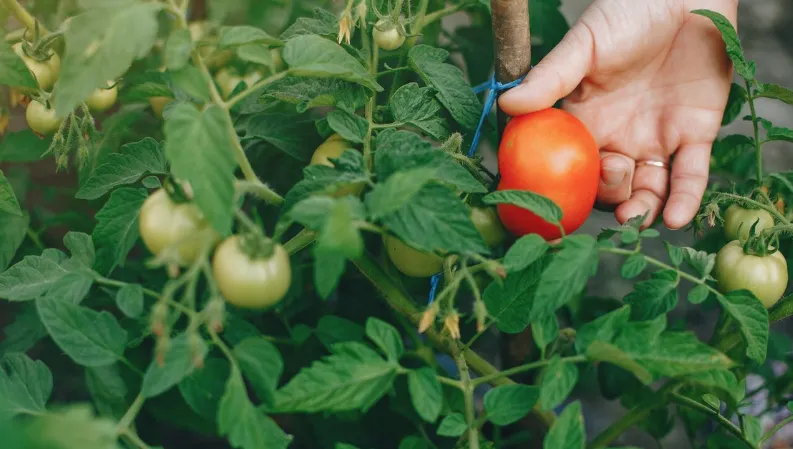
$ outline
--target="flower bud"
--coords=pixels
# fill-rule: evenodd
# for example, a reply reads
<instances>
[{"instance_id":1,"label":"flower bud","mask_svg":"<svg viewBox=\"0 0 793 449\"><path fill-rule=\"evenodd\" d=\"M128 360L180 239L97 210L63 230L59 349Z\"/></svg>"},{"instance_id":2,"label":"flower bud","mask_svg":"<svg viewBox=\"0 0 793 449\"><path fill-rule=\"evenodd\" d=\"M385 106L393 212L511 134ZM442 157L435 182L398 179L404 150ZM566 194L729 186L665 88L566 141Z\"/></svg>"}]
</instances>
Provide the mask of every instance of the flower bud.
<instances>
[{"instance_id":1,"label":"flower bud","mask_svg":"<svg viewBox=\"0 0 793 449\"><path fill-rule=\"evenodd\" d=\"M439 311L438 308L437 303L433 303L423 313L419 323L418 330L419 333L423 333L427 331L433 324L436 318Z\"/></svg>"},{"instance_id":2,"label":"flower bud","mask_svg":"<svg viewBox=\"0 0 793 449\"><path fill-rule=\"evenodd\" d=\"M224 326L225 316L225 301L220 297L215 297L210 300L205 309L205 324L214 332L222 332Z\"/></svg>"},{"instance_id":3,"label":"flower bud","mask_svg":"<svg viewBox=\"0 0 793 449\"><path fill-rule=\"evenodd\" d=\"M486 327L485 324L488 314L487 308L485 302L478 299L474 304L474 315L476 319L477 327L477 332L481 332L485 330Z\"/></svg>"},{"instance_id":4,"label":"flower bud","mask_svg":"<svg viewBox=\"0 0 793 449\"><path fill-rule=\"evenodd\" d=\"M168 305L164 302L158 301L152 308L150 317L152 333L158 337L163 337L166 333L166 323L169 313Z\"/></svg>"},{"instance_id":5,"label":"flower bud","mask_svg":"<svg viewBox=\"0 0 793 449\"><path fill-rule=\"evenodd\" d=\"M461 334L459 324L460 319L459 315L455 312L451 312L445 316L444 321L444 328L448 331L450 335L453 339L458 340L461 338Z\"/></svg>"},{"instance_id":6,"label":"flower bud","mask_svg":"<svg viewBox=\"0 0 793 449\"><path fill-rule=\"evenodd\" d=\"M205 343L202 337L195 331L191 331L188 337L189 350L193 364L196 368L201 369L204 365Z\"/></svg>"},{"instance_id":7,"label":"flower bud","mask_svg":"<svg viewBox=\"0 0 793 449\"><path fill-rule=\"evenodd\" d=\"M165 358L171 346L171 340L168 335L164 335L157 339L155 347L156 361L159 367L163 367L165 363Z\"/></svg>"}]
</instances>

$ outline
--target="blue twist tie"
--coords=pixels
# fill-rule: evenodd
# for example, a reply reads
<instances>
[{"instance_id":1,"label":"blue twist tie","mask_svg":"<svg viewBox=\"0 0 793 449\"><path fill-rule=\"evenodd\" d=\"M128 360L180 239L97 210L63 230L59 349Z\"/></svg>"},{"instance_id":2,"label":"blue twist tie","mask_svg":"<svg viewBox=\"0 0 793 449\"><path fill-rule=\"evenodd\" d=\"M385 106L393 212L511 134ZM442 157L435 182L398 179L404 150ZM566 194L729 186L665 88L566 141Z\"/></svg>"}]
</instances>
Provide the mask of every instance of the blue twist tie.
<instances>
[{"instance_id":1,"label":"blue twist tie","mask_svg":"<svg viewBox=\"0 0 793 449\"><path fill-rule=\"evenodd\" d=\"M526 78L527 73L515 80L508 83L497 82L494 73L489 80L474 87L473 90L475 94L479 94L489 89L481 116L473 137L471 146L467 154L468 158L473 156L479 143L483 126L495 103L499 93L508 90L517 86ZM428 305L434 302L438 286L442 273L437 273L431 277L431 287L428 299Z\"/></svg>"}]
</instances>

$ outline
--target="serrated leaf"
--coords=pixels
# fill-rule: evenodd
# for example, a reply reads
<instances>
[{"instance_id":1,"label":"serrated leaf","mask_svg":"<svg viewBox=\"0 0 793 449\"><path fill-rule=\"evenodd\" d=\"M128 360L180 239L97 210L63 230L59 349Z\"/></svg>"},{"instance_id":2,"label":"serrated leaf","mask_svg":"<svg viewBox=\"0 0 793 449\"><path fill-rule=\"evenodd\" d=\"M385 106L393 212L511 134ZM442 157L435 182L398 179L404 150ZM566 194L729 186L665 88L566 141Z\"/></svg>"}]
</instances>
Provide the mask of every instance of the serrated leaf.
<instances>
[{"instance_id":1,"label":"serrated leaf","mask_svg":"<svg viewBox=\"0 0 793 449\"><path fill-rule=\"evenodd\" d=\"M767 141L784 141L793 143L793 129L781 127L773 127L767 131L766 137Z\"/></svg>"},{"instance_id":2,"label":"serrated leaf","mask_svg":"<svg viewBox=\"0 0 793 449\"><path fill-rule=\"evenodd\" d=\"M22 217L22 212L18 201L11 185L1 170L0 171L0 213L7 213Z\"/></svg>"},{"instance_id":3,"label":"serrated leaf","mask_svg":"<svg viewBox=\"0 0 793 449\"><path fill-rule=\"evenodd\" d=\"M127 340L127 333L113 316L107 312L97 312L91 309L58 299L47 297L37 299L37 308L43 324L54 341L62 350L78 364L91 367L107 365L115 362L122 357Z\"/></svg>"},{"instance_id":4,"label":"serrated leaf","mask_svg":"<svg viewBox=\"0 0 793 449\"><path fill-rule=\"evenodd\" d=\"M0 79L4 85L15 87L34 89L38 88L38 83L34 76L27 67L23 60L13 50L9 42L4 39L0 43Z\"/></svg>"},{"instance_id":5,"label":"serrated leaf","mask_svg":"<svg viewBox=\"0 0 793 449\"><path fill-rule=\"evenodd\" d=\"M0 235L3 235L0 239L0 273L4 272L16 255L17 251L24 241L26 236L30 220L29 215L25 212L22 216L0 213ZM3 275L0 275L1 280Z\"/></svg>"},{"instance_id":6,"label":"serrated leaf","mask_svg":"<svg viewBox=\"0 0 793 449\"><path fill-rule=\"evenodd\" d=\"M558 355L554 355L550 363L543 372L540 387L540 396L539 401L543 410L552 410L564 401L568 397L578 380L578 369L575 364L563 362Z\"/></svg>"},{"instance_id":7,"label":"serrated leaf","mask_svg":"<svg viewBox=\"0 0 793 449\"><path fill-rule=\"evenodd\" d=\"M578 235L565 238L562 243L562 250L554 254L541 276L535 295L535 304L532 309L532 320L551 314L564 305L583 290L590 277L594 275L597 269L599 260L596 240L590 236L584 235Z\"/></svg>"},{"instance_id":8,"label":"serrated leaf","mask_svg":"<svg viewBox=\"0 0 793 449\"><path fill-rule=\"evenodd\" d=\"M282 43L278 39L274 38L261 29L253 26L241 25L243 26L226 26L221 28L219 32L218 43L218 48L226 48L250 44L261 44L276 45Z\"/></svg>"},{"instance_id":9,"label":"serrated leaf","mask_svg":"<svg viewBox=\"0 0 793 449\"><path fill-rule=\"evenodd\" d=\"M139 235L138 226L138 213L147 196L145 189L121 188L112 192L108 200L100 211L96 215L97 224L93 231L92 238L97 251L97 261L96 266L101 272L106 273L125 261L127 255L134 245Z\"/></svg>"},{"instance_id":10,"label":"serrated leaf","mask_svg":"<svg viewBox=\"0 0 793 449\"><path fill-rule=\"evenodd\" d=\"M99 4L72 18L65 32L66 49L62 62L54 100L57 115L64 118L96 89L103 86L110 80L115 80L121 77L135 60L143 57L149 53L157 38L158 27L157 14L165 5L161 3L119 2L108 2Z\"/></svg>"},{"instance_id":11,"label":"serrated leaf","mask_svg":"<svg viewBox=\"0 0 793 449\"><path fill-rule=\"evenodd\" d=\"M363 252L363 241L360 231L354 224L355 210L350 201L333 201L333 205L319 232L316 244L313 249L313 254L316 260L314 274L318 294L323 298L327 298L335 288L346 267L346 258L355 259L361 256Z\"/></svg>"},{"instance_id":12,"label":"serrated leaf","mask_svg":"<svg viewBox=\"0 0 793 449\"><path fill-rule=\"evenodd\" d=\"M374 342L379 349L386 355L388 359L394 360L398 360L404 352L404 345L398 330L390 324L376 318L371 317L366 320L365 330L367 337Z\"/></svg>"},{"instance_id":13,"label":"serrated leaf","mask_svg":"<svg viewBox=\"0 0 793 449\"><path fill-rule=\"evenodd\" d=\"M558 224L562 218L562 212L558 205L548 198L530 191L508 190L503 190L487 194L482 200L487 204L511 204L530 211L544 220L552 224Z\"/></svg>"},{"instance_id":14,"label":"serrated leaf","mask_svg":"<svg viewBox=\"0 0 793 449\"><path fill-rule=\"evenodd\" d=\"M581 354L586 353L590 344L594 341L599 340L605 342L613 342L617 336L619 332L629 320L631 310L630 306L624 306L620 308L603 315L585 324L577 331L576 336L575 344L577 352Z\"/></svg>"},{"instance_id":15,"label":"serrated leaf","mask_svg":"<svg viewBox=\"0 0 793 449\"><path fill-rule=\"evenodd\" d=\"M454 413L446 416L441 422L436 432L439 436L452 437L457 437L461 435L466 431L467 427L464 416L460 413Z\"/></svg>"},{"instance_id":16,"label":"serrated leaf","mask_svg":"<svg viewBox=\"0 0 793 449\"><path fill-rule=\"evenodd\" d=\"M300 17L288 28L281 34L281 40L288 40L297 36L310 35L335 36L338 30L338 18L333 14L321 8L313 8L313 18L305 17Z\"/></svg>"},{"instance_id":17,"label":"serrated leaf","mask_svg":"<svg viewBox=\"0 0 793 449\"><path fill-rule=\"evenodd\" d=\"M5 354L16 352L25 353L43 338L48 335L47 331L40 319L34 302L29 302L21 306L13 318L13 322L6 324L3 329L4 337L0 343L0 353Z\"/></svg>"},{"instance_id":18,"label":"serrated leaf","mask_svg":"<svg viewBox=\"0 0 793 449\"><path fill-rule=\"evenodd\" d=\"M274 82L264 88L262 99L275 99L297 105L297 112L301 113L316 107L336 107L343 110L354 111L363 106L368 98L368 91L363 86L336 78L311 78L290 76Z\"/></svg>"},{"instance_id":19,"label":"serrated leaf","mask_svg":"<svg viewBox=\"0 0 793 449\"><path fill-rule=\"evenodd\" d=\"M91 274L81 271L77 271L68 273L55 282L46 293L45 297L67 302L74 304L79 304L85 299L94 282L94 278Z\"/></svg>"},{"instance_id":20,"label":"serrated leaf","mask_svg":"<svg viewBox=\"0 0 793 449\"><path fill-rule=\"evenodd\" d=\"M262 140L282 152L299 161L308 162L317 146L313 120L308 120L305 115L284 114L269 112L263 112L245 116L239 119L235 125L239 132L244 133L243 144L252 141Z\"/></svg>"},{"instance_id":21,"label":"serrated leaf","mask_svg":"<svg viewBox=\"0 0 793 449\"><path fill-rule=\"evenodd\" d=\"M51 142L51 139L43 139L28 128L17 132L8 132L4 134L2 141L0 141L0 161L9 162L32 162L40 160L46 152Z\"/></svg>"},{"instance_id":22,"label":"serrated leaf","mask_svg":"<svg viewBox=\"0 0 793 449\"><path fill-rule=\"evenodd\" d=\"M27 256L0 275L0 297L12 301L25 301L35 299L43 295L59 280L67 274L67 270L62 267L59 263L47 257L41 256Z\"/></svg>"},{"instance_id":23,"label":"serrated leaf","mask_svg":"<svg viewBox=\"0 0 793 449\"><path fill-rule=\"evenodd\" d=\"M421 44L411 48L408 54L408 64L422 79L426 83L431 86L437 91L436 96L457 122L466 129L473 129L477 126L481 112L482 106L472 89L465 80L461 71L456 66L446 63L449 53L445 50Z\"/></svg>"},{"instance_id":24,"label":"serrated leaf","mask_svg":"<svg viewBox=\"0 0 793 449\"><path fill-rule=\"evenodd\" d=\"M283 371L283 361L280 353L274 345L262 337L251 337L235 345L233 352L241 370L252 386L257 396L265 406L273 406L275 399L275 393L281 375Z\"/></svg>"},{"instance_id":25,"label":"serrated leaf","mask_svg":"<svg viewBox=\"0 0 793 449\"><path fill-rule=\"evenodd\" d=\"M106 416L120 419L126 411L128 407L126 397L128 393L128 389L123 378L122 378L118 364L113 364L99 367L88 367L85 371L85 380L87 389L91 396L100 416Z\"/></svg>"},{"instance_id":26,"label":"serrated leaf","mask_svg":"<svg viewBox=\"0 0 793 449\"><path fill-rule=\"evenodd\" d=\"M552 314L533 322L531 327L533 340L544 355L545 351L545 348L550 344L557 340L559 332L559 324L556 315Z\"/></svg>"},{"instance_id":27,"label":"serrated leaf","mask_svg":"<svg viewBox=\"0 0 793 449\"><path fill-rule=\"evenodd\" d=\"M746 61L739 37L734 27L726 17L719 13L714 11L702 9L692 11L692 13L707 17L714 23L719 30L726 45L727 54L733 62L737 73L745 79L750 80L754 79L755 73L755 69L754 64Z\"/></svg>"},{"instance_id":28,"label":"serrated leaf","mask_svg":"<svg viewBox=\"0 0 793 449\"><path fill-rule=\"evenodd\" d=\"M211 98L210 88L203 74L197 67L190 65L186 65L178 70L170 70L171 82L176 89L186 94L191 98L199 100L201 102L209 102ZM179 102L174 106L169 105L168 113L162 113L166 120L170 117L173 109L179 106L185 105L194 106L193 104L185 102L183 103Z\"/></svg>"},{"instance_id":29,"label":"serrated leaf","mask_svg":"<svg viewBox=\"0 0 793 449\"><path fill-rule=\"evenodd\" d=\"M294 37L288 40L282 54L284 61L288 64L291 75L322 78L326 77L338 78L348 81L357 83L377 92L384 90L361 63L334 42L316 35L304 35Z\"/></svg>"},{"instance_id":30,"label":"serrated leaf","mask_svg":"<svg viewBox=\"0 0 793 449\"><path fill-rule=\"evenodd\" d=\"M646 368L657 375L673 377L717 369L728 369L734 364L728 357L707 345L699 341L693 333L685 332L665 332L659 336L657 340L649 342L643 339L638 339L634 342L628 343L629 337L622 338L618 345L621 349Z\"/></svg>"},{"instance_id":31,"label":"serrated leaf","mask_svg":"<svg viewBox=\"0 0 793 449\"><path fill-rule=\"evenodd\" d=\"M166 119L164 131L166 137L165 154L171 164L171 170L175 177L189 181L195 196L195 203L201 210L218 233L228 235L231 229L234 204L234 172L237 165L231 150L232 145L225 122L227 119L226 112L216 105L209 106L200 111L190 104L181 104L173 108Z\"/></svg>"},{"instance_id":32,"label":"serrated leaf","mask_svg":"<svg viewBox=\"0 0 793 449\"><path fill-rule=\"evenodd\" d=\"M202 344L192 349L187 334L183 333L172 339L170 348L165 354L162 366L155 359L151 362L144 375L141 387L141 394L145 397L149 398L157 396L167 391L178 384L195 370L194 359L204 359L208 349L203 340L199 340Z\"/></svg>"},{"instance_id":33,"label":"serrated leaf","mask_svg":"<svg viewBox=\"0 0 793 449\"><path fill-rule=\"evenodd\" d=\"M678 299L677 288L679 280L677 272L673 270L662 270L653 274L650 280L640 282L635 285L635 290L629 294L624 299L625 303L631 305L632 309L632 316L634 320L651 320L672 310L676 306Z\"/></svg>"},{"instance_id":34,"label":"serrated leaf","mask_svg":"<svg viewBox=\"0 0 793 449\"><path fill-rule=\"evenodd\" d=\"M739 329L746 343L746 356L760 365L765 361L767 351L769 332L768 312L759 300L754 297L750 292L743 290L722 295L716 295L717 299L727 314L737 321Z\"/></svg>"},{"instance_id":35,"label":"serrated leaf","mask_svg":"<svg viewBox=\"0 0 793 449\"><path fill-rule=\"evenodd\" d=\"M193 46L189 30L185 28L174 30L169 36L165 48L165 60L168 70L175 71L181 70L188 63Z\"/></svg>"},{"instance_id":36,"label":"serrated leaf","mask_svg":"<svg viewBox=\"0 0 793 449\"><path fill-rule=\"evenodd\" d=\"M365 334L364 328L360 325L344 318L333 315L326 315L319 319L316 329L316 336L329 350L332 344L349 341L361 341Z\"/></svg>"},{"instance_id":37,"label":"serrated leaf","mask_svg":"<svg viewBox=\"0 0 793 449\"><path fill-rule=\"evenodd\" d=\"M682 249L669 243L670 242L664 242L666 248L669 255L671 261L674 266L679 267L682 262L683 262L684 256Z\"/></svg>"},{"instance_id":38,"label":"serrated leaf","mask_svg":"<svg viewBox=\"0 0 793 449\"><path fill-rule=\"evenodd\" d=\"M391 176L384 182L378 183L366 197L366 205L372 218L376 220L396 211L410 202L413 198L427 184L436 177L436 169L432 167L421 167L397 172Z\"/></svg>"},{"instance_id":39,"label":"serrated leaf","mask_svg":"<svg viewBox=\"0 0 793 449\"><path fill-rule=\"evenodd\" d=\"M734 408L744 399L745 393L745 389L741 387L735 375L731 371L725 370L714 370L693 374L685 377L685 380L710 389L719 391L724 393L726 399Z\"/></svg>"},{"instance_id":40,"label":"serrated leaf","mask_svg":"<svg viewBox=\"0 0 793 449\"><path fill-rule=\"evenodd\" d=\"M523 270L531 265L541 258L547 252L550 247L546 241L540 236L536 234L528 234L517 240L509 249L505 255L503 264L508 273L515 273Z\"/></svg>"},{"instance_id":41,"label":"serrated leaf","mask_svg":"<svg viewBox=\"0 0 793 449\"><path fill-rule=\"evenodd\" d=\"M576 401L566 407L551 427L544 439L543 449L584 449L586 441L584 425L584 420L581 411L581 405L579 401Z\"/></svg>"},{"instance_id":42,"label":"serrated leaf","mask_svg":"<svg viewBox=\"0 0 793 449\"><path fill-rule=\"evenodd\" d=\"M99 166L81 186L75 197L79 199L86 199L91 200L101 197L117 186L135 183L143 176L148 174L155 175L162 175L167 173L166 161L160 143L149 137L147 137L139 141L122 146L119 152L109 155L103 164Z\"/></svg>"},{"instance_id":43,"label":"serrated leaf","mask_svg":"<svg viewBox=\"0 0 793 449\"><path fill-rule=\"evenodd\" d=\"M725 109L721 125L725 126L733 122L740 114L747 101L748 98L746 89L742 86L736 83L732 83L728 98L728 102Z\"/></svg>"},{"instance_id":44,"label":"serrated leaf","mask_svg":"<svg viewBox=\"0 0 793 449\"><path fill-rule=\"evenodd\" d=\"M134 318L139 316L143 312L144 304L143 287L138 284L126 284L118 290L115 297L115 302L118 307L126 316Z\"/></svg>"},{"instance_id":45,"label":"serrated leaf","mask_svg":"<svg viewBox=\"0 0 793 449\"><path fill-rule=\"evenodd\" d=\"M621 276L626 279L630 279L634 278L643 272L647 265L647 262L644 255L638 253L634 254L627 258L621 268Z\"/></svg>"},{"instance_id":46,"label":"serrated leaf","mask_svg":"<svg viewBox=\"0 0 793 449\"><path fill-rule=\"evenodd\" d=\"M421 87L416 83L409 83L402 86L392 95L389 103L395 122L413 125L422 130L436 140L441 140L447 137L449 133L446 122L440 115L441 105L435 97L435 91L428 87Z\"/></svg>"},{"instance_id":47,"label":"serrated leaf","mask_svg":"<svg viewBox=\"0 0 793 449\"><path fill-rule=\"evenodd\" d=\"M20 414L29 415L42 414L46 412L46 405L53 390L53 380L51 372L43 362L31 360L27 355L20 353L11 353L4 356L0 364L0 419L10 419Z\"/></svg>"},{"instance_id":48,"label":"serrated leaf","mask_svg":"<svg viewBox=\"0 0 793 449\"><path fill-rule=\"evenodd\" d=\"M640 381L645 384L649 384L653 379L652 374L646 369L632 359L630 355L624 352L617 347L603 341L595 340L587 346L586 354L587 358L593 361L598 361L611 363L630 372Z\"/></svg>"},{"instance_id":49,"label":"serrated leaf","mask_svg":"<svg viewBox=\"0 0 793 449\"><path fill-rule=\"evenodd\" d=\"M696 286L689 292L687 297L688 301L694 304L700 304L704 302L708 298L710 294L710 290L707 285L702 284Z\"/></svg>"},{"instance_id":50,"label":"serrated leaf","mask_svg":"<svg viewBox=\"0 0 793 449\"><path fill-rule=\"evenodd\" d=\"M225 391L226 381L230 373L230 365L225 359L217 358L210 358L205 361L205 366L186 377L179 383L178 388L186 403L199 415L211 421L216 421L220 401Z\"/></svg>"},{"instance_id":51,"label":"serrated leaf","mask_svg":"<svg viewBox=\"0 0 793 449\"><path fill-rule=\"evenodd\" d=\"M363 143L368 129L368 123L366 119L356 114L338 109L330 112L326 117L329 126L337 133L347 141L358 143Z\"/></svg>"},{"instance_id":52,"label":"serrated leaf","mask_svg":"<svg viewBox=\"0 0 793 449\"><path fill-rule=\"evenodd\" d=\"M420 417L424 420L431 423L435 422L439 416L443 405L443 394L441 385L437 379L435 371L432 368L425 367L415 370L411 370L407 376L408 388L413 406Z\"/></svg>"},{"instance_id":53,"label":"serrated leaf","mask_svg":"<svg viewBox=\"0 0 793 449\"><path fill-rule=\"evenodd\" d=\"M686 247L687 248L682 248L685 262L699 273L703 279L710 275L715 265L716 255Z\"/></svg>"},{"instance_id":54,"label":"serrated leaf","mask_svg":"<svg viewBox=\"0 0 793 449\"><path fill-rule=\"evenodd\" d=\"M83 267L89 268L93 265L95 258L95 249L90 236L84 233L69 231L64 237L63 241L65 246L70 252L72 256L71 260L76 262Z\"/></svg>"},{"instance_id":55,"label":"serrated leaf","mask_svg":"<svg viewBox=\"0 0 793 449\"><path fill-rule=\"evenodd\" d=\"M541 274L548 262L541 259L522 271L510 274L503 283L493 282L485 289L483 296L488 312L496 322L498 329L503 332L512 334L522 332L532 320L535 301L535 293Z\"/></svg>"},{"instance_id":56,"label":"serrated leaf","mask_svg":"<svg viewBox=\"0 0 793 449\"><path fill-rule=\"evenodd\" d=\"M759 83L757 92L755 95L759 97L776 99L793 106L793 90L788 88L771 83Z\"/></svg>"},{"instance_id":57,"label":"serrated leaf","mask_svg":"<svg viewBox=\"0 0 793 449\"><path fill-rule=\"evenodd\" d=\"M528 414L540 397L540 388L533 386L521 385L505 385L499 386L487 392L484 398L484 406L487 413L487 419L499 426L505 426L516 422Z\"/></svg>"}]
</instances>

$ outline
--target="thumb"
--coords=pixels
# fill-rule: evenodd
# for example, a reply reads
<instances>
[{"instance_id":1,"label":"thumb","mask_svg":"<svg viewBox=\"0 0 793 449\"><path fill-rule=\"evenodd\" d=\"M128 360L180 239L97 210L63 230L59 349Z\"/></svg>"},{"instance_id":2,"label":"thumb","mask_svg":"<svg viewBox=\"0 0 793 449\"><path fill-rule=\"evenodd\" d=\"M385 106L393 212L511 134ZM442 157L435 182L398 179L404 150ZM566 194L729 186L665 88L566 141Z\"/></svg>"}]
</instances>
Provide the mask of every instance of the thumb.
<instances>
[{"instance_id":1,"label":"thumb","mask_svg":"<svg viewBox=\"0 0 793 449\"><path fill-rule=\"evenodd\" d=\"M504 112L511 116L521 115L551 107L560 99L570 94L580 83L588 72L592 64L594 45L593 35L587 25L579 21L565 36L561 42L534 68L530 71L522 84L504 93L499 99L499 105Z\"/></svg>"}]
</instances>

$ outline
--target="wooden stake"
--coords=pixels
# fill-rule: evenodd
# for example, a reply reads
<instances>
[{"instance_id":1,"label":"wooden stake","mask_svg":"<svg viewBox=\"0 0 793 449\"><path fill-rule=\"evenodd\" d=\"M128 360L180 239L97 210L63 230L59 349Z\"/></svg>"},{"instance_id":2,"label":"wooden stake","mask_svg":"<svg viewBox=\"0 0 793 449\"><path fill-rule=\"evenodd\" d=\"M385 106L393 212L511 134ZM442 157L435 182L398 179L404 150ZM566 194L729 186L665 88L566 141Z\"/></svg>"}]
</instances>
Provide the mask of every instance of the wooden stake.
<instances>
[{"instance_id":1,"label":"wooden stake","mask_svg":"<svg viewBox=\"0 0 793 449\"><path fill-rule=\"evenodd\" d=\"M531 50L528 0L491 0L492 24L494 36L495 64L496 79L503 83L512 81L527 73L531 65ZM498 116L499 130L499 135L506 124L506 116L499 110Z\"/></svg>"}]
</instances>

